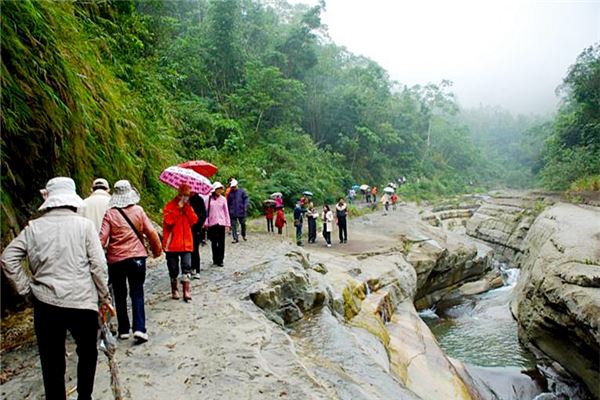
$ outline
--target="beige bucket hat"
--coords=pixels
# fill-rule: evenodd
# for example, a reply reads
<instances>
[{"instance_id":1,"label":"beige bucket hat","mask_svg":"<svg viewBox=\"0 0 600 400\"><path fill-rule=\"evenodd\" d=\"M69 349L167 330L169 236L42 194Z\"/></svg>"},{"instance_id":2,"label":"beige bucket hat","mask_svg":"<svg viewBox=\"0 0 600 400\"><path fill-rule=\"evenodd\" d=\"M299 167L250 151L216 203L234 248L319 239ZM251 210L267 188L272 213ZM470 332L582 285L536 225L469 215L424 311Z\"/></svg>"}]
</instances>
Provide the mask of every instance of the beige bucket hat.
<instances>
[{"instance_id":1,"label":"beige bucket hat","mask_svg":"<svg viewBox=\"0 0 600 400\"><path fill-rule=\"evenodd\" d=\"M136 189L132 187L128 180L118 180L114 185L113 189L113 193L108 205L110 209L114 207L119 208L124 208L131 205L137 204L140 200L140 196Z\"/></svg>"}]
</instances>

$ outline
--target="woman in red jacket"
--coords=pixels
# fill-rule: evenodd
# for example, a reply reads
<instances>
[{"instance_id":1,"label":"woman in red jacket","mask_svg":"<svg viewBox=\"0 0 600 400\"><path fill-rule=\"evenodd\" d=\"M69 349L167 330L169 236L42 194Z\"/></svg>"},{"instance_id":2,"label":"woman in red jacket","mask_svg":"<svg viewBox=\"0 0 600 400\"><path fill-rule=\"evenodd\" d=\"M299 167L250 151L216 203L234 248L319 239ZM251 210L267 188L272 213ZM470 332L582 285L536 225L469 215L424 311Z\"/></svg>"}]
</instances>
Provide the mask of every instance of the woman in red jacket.
<instances>
[{"instance_id":1,"label":"woman in red jacket","mask_svg":"<svg viewBox=\"0 0 600 400\"><path fill-rule=\"evenodd\" d=\"M173 299L179 299L179 295L177 285L177 279L181 265L183 297L186 302L191 300L190 284L191 270L192 270L191 261L193 246L192 226L199 220L188 201L192 191L188 185L184 184L179 187L179 194L172 200L166 204L163 210L163 247L166 254L167 264L171 281L171 291Z\"/></svg>"},{"instance_id":2,"label":"woman in red jacket","mask_svg":"<svg viewBox=\"0 0 600 400\"><path fill-rule=\"evenodd\" d=\"M285 216L283 208L283 205L278 206L280 205L276 206L277 209L276 214L275 226L276 226L278 230L278 234L282 235L282 232L283 228L286 223Z\"/></svg>"}]
</instances>

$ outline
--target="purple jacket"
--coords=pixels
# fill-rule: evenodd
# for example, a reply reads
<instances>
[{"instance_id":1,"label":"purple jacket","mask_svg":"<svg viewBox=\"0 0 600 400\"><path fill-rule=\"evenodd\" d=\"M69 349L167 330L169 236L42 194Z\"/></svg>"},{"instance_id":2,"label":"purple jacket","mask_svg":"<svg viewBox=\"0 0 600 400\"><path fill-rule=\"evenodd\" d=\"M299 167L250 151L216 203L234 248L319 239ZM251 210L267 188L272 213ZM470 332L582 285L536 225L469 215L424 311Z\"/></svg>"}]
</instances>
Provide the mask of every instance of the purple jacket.
<instances>
[{"instance_id":1,"label":"purple jacket","mask_svg":"<svg viewBox=\"0 0 600 400\"><path fill-rule=\"evenodd\" d=\"M236 190L231 190L227 198L228 207L230 216L234 218L245 217L247 212L248 204L248 197L246 193L243 189L239 188Z\"/></svg>"}]
</instances>

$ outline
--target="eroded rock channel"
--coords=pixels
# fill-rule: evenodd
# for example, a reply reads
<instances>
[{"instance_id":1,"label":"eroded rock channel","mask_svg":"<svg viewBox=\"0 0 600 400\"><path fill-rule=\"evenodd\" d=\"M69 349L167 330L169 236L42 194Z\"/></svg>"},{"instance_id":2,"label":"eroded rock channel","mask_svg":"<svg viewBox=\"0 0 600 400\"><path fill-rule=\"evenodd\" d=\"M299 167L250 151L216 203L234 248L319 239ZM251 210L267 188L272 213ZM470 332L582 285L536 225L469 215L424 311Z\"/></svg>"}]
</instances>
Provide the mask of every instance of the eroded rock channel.
<instances>
[{"instance_id":1,"label":"eroded rock channel","mask_svg":"<svg viewBox=\"0 0 600 400\"><path fill-rule=\"evenodd\" d=\"M564 352L578 361L560 371L581 384L576 396L597 396L587 379L599 370L592 354L598 354L598 228L586 232L597 240L591 254L581 254L583 247L568 241L557 231L544 237L532 236L540 217L559 223L563 213L534 215L522 224L527 206L515 227L503 226L502 237L495 237L488 214L480 215L494 200L468 202L467 207L425 211L410 204L384 215L379 211L351 221L349 244L325 248L322 241L301 249L278 237L255 232L246 243L228 245L224 268L205 267L200 280L193 282L193 300L191 304L169 300L166 265L161 261L149 271L146 287L149 342L140 346L121 341L118 357L123 384L130 399L459 399L531 399L548 389L546 396L562 397L559 389L547 387L548 377L563 361ZM505 283L493 259L498 254L523 268L512 301L512 313L519 318L520 340L546 359L539 374L534 363L528 368L499 369L465 363L459 358L449 358L417 311L435 307L448 310ZM2 354L2 398L39 398L43 394L34 344L25 344ZM565 263L543 251L552 267L547 277L539 277L541 242L560 248L576 266L563 270ZM96 379L95 399L110 399L109 374L102 354ZM570 341L577 340L578 357L568 350L558 351L553 329L559 329ZM69 356L69 378L73 380L75 355ZM598 209L591 208L583 219L598 218ZM566 285L569 296L558 294L558 288ZM546 303L556 314L544 314ZM577 247L576 256L569 252Z\"/></svg>"}]
</instances>

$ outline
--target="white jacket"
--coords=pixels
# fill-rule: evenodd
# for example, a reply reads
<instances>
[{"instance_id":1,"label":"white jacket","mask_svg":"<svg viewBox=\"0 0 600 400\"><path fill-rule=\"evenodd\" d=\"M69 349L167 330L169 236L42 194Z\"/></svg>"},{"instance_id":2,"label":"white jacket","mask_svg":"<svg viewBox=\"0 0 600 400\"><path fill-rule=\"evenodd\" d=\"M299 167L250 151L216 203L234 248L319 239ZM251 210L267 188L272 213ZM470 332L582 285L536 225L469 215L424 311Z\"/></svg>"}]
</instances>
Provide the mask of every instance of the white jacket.
<instances>
[{"instance_id":1,"label":"white jacket","mask_svg":"<svg viewBox=\"0 0 600 400\"><path fill-rule=\"evenodd\" d=\"M327 232L332 232L333 230L333 220L334 218L333 213L330 209L330 211L326 212L323 213L324 226Z\"/></svg>"},{"instance_id":2,"label":"white jacket","mask_svg":"<svg viewBox=\"0 0 600 400\"><path fill-rule=\"evenodd\" d=\"M12 286L23 296L32 293L35 298L44 303L65 308L98 310L98 302L108 302L109 294L107 283L107 264L98 234L91 221L67 209L57 209L49 211L41 217L31 221L5 249L0 259L0 264ZM21 263L26 256L29 260L30 277L25 272Z\"/></svg>"},{"instance_id":3,"label":"white jacket","mask_svg":"<svg viewBox=\"0 0 600 400\"><path fill-rule=\"evenodd\" d=\"M85 205L78 210L81 215L93 221L98 232L100 232L104 215L108 208L109 201L111 196L108 192L102 189L97 189L88 197L84 201Z\"/></svg>"}]
</instances>

